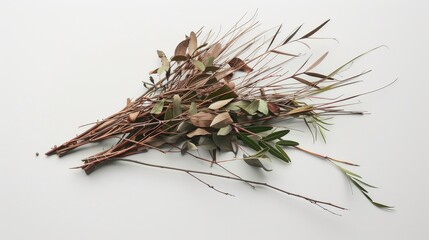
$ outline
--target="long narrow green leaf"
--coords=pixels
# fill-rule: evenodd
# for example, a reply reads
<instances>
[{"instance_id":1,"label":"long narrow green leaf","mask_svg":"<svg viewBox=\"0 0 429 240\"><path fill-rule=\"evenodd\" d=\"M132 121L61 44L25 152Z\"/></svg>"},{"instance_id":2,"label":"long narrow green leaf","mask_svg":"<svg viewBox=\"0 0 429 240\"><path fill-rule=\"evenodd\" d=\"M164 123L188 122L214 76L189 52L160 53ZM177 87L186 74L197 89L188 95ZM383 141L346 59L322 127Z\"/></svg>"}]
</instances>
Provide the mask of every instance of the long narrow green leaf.
<instances>
[{"instance_id":1,"label":"long narrow green leaf","mask_svg":"<svg viewBox=\"0 0 429 240\"><path fill-rule=\"evenodd\" d=\"M261 150L261 148L255 141L244 135L240 133L238 133L238 135L239 139L243 141L244 145L245 145L257 151Z\"/></svg>"},{"instance_id":2,"label":"long narrow green leaf","mask_svg":"<svg viewBox=\"0 0 429 240\"><path fill-rule=\"evenodd\" d=\"M272 141L277 139L281 139L281 138L286 135L291 131L289 130L283 130L275 132L271 134L270 134L262 139L265 141Z\"/></svg>"},{"instance_id":3,"label":"long narrow green leaf","mask_svg":"<svg viewBox=\"0 0 429 240\"><path fill-rule=\"evenodd\" d=\"M245 129L253 133L258 133L268 131L272 129L274 127L266 126L245 126L247 127L242 127Z\"/></svg>"},{"instance_id":4,"label":"long narrow green leaf","mask_svg":"<svg viewBox=\"0 0 429 240\"><path fill-rule=\"evenodd\" d=\"M269 150L269 154L270 153L274 156L284 161L289 163L290 162L290 158L283 152L280 151L276 148L267 143L267 142L261 140L257 142L261 147L270 149Z\"/></svg>"},{"instance_id":5,"label":"long narrow green leaf","mask_svg":"<svg viewBox=\"0 0 429 240\"><path fill-rule=\"evenodd\" d=\"M299 144L299 143L294 141L288 140L281 140L277 142L276 145L287 147L292 146L298 146Z\"/></svg>"}]
</instances>

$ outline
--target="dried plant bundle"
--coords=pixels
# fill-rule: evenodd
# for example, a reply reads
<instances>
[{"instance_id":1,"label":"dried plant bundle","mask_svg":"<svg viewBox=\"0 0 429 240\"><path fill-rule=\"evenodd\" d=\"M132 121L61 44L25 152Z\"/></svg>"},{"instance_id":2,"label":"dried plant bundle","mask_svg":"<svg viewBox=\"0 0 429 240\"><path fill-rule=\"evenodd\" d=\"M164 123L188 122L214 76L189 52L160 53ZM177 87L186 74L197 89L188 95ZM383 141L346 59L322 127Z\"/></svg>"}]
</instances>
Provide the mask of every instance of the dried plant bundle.
<instances>
[{"instance_id":1,"label":"dried plant bundle","mask_svg":"<svg viewBox=\"0 0 429 240\"><path fill-rule=\"evenodd\" d=\"M326 118L335 115L359 115L363 112L343 110L346 102L363 94L334 99L319 97L325 92L355 83L365 72L346 78L338 77L339 73L364 54L356 57L329 73L322 73L315 70L327 58L328 52L316 58L309 58L300 54L284 50L290 45L300 43L307 46L315 34L327 24L329 20L302 35L301 25L286 37L280 37L282 27L256 33L259 24L254 17L247 21L240 20L222 36L216 36L212 31L204 36L202 30L192 32L178 44L171 59L162 51L156 51L161 63L158 68L150 72L149 80L143 84L148 90L135 100L128 99L125 107L118 112L96 123L87 130L74 138L53 148L45 154L63 156L72 150L87 144L111 138L119 138L118 142L109 149L84 159L84 163L79 167L88 174L107 163L115 161L131 162L150 167L155 167L185 172L213 189L226 195L230 195L201 180L198 175L205 175L241 181L253 186L260 185L306 200L328 211L332 208L346 209L337 205L295 194L262 182L244 179L225 168L225 163L216 159L217 152L233 152L236 158L253 167L268 171L272 170L265 165L267 159L274 158L288 163L292 161L286 152L290 149L302 151L330 162L343 173L352 184L374 205L381 208L392 208L372 200L368 194L367 188L372 186L364 182L360 176L346 169L341 165L358 165L318 154L302 148L297 141L287 139L289 131L288 124L292 119L302 121L308 128L314 137L320 136L324 138L324 132L327 128ZM180 150L182 155L188 154L208 163L222 168L226 175L151 164L125 158L154 148L164 154ZM195 150L207 150L213 158L207 159L199 156ZM288 63L302 61L295 70L285 68Z\"/></svg>"}]
</instances>

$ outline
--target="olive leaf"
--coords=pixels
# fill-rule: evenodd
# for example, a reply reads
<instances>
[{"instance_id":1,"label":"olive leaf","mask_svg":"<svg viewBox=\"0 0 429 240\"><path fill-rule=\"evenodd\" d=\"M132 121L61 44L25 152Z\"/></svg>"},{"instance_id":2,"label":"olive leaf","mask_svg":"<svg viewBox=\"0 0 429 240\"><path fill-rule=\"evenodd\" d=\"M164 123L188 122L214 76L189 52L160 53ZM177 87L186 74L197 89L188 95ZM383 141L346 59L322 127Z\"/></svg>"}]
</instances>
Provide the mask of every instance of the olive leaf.
<instances>
[{"instance_id":1,"label":"olive leaf","mask_svg":"<svg viewBox=\"0 0 429 240\"><path fill-rule=\"evenodd\" d=\"M258 141L259 146L263 148L268 148L270 153L274 156L288 163L291 161L287 154L282 150L284 149L274 147L272 146L268 143L262 140Z\"/></svg>"},{"instance_id":2,"label":"olive leaf","mask_svg":"<svg viewBox=\"0 0 429 240\"><path fill-rule=\"evenodd\" d=\"M292 146L298 146L299 144L299 143L294 141L288 140L281 140L277 142L276 141L276 145L287 147Z\"/></svg>"},{"instance_id":3,"label":"olive leaf","mask_svg":"<svg viewBox=\"0 0 429 240\"><path fill-rule=\"evenodd\" d=\"M258 151L261 150L261 147L258 145L259 144L245 135L240 133L238 133L238 137L243 143L245 145L253 149L254 150Z\"/></svg>"},{"instance_id":4,"label":"olive leaf","mask_svg":"<svg viewBox=\"0 0 429 240\"><path fill-rule=\"evenodd\" d=\"M286 135L291 131L289 130L282 130L280 131L274 132L265 137L262 138L262 140L267 141L272 141L277 139L281 139L281 138Z\"/></svg>"},{"instance_id":5,"label":"olive leaf","mask_svg":"<svg viewBox=\"0 0 429 240\"><path fill-rule=\"evenodd\" d=\"M259 133L268 131L274 128L270 126L245 126L244 129L253 133Z\"/></svg>"}]
</instances>

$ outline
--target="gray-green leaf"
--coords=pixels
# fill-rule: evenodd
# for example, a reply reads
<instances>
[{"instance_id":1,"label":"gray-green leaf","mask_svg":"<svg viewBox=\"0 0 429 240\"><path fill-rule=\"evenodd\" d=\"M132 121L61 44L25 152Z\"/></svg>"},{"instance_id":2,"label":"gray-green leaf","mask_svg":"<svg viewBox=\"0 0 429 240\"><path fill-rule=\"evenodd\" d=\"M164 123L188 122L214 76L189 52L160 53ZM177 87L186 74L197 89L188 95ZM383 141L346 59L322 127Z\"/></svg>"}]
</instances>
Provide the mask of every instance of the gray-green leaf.
<instances>
[{"instance_id":1,"label":"gray-green leaf","mask_svg":"<svg viewBox=\"0 0 429 240\"><path fill-rule=\"evenodd\" d=\"M153 107L150 113L153 114L160 114L162 111L164 106L165 100L160 100L162 101L158 101Z\"/></svg>"}]
</instances>

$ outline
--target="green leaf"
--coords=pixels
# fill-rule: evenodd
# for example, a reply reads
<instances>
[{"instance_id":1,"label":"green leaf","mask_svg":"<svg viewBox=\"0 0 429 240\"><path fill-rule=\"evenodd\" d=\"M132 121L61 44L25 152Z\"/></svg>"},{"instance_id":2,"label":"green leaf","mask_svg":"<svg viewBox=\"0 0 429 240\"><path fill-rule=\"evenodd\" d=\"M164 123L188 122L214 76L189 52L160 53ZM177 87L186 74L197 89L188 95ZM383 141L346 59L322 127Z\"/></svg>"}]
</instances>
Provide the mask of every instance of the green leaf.
<instances>
[{"instance_id":1,"label":"green leaf","mask_svg":"<svg viewBox=\"0 0 429 240\"><path fill-rule=\"evenodd\" d=\"M159 74L161 74L169 69L169 62L164 52L159 50L157 50L158 57L161 59L161 66L159 69L158 67L157 74L161 75Z\"/></svg>"},{"instance_id":2,"label":"green leaf","mask_svg":"<svg viewBox=\"0 0 429 240\"><path fill-rule=\"evenodd\" d=\"M190 105L188 113L189 116L196 114L198 112L197 107L195 102L192 102Z\"/></svg>"},{"instance_id":3,"label":"green leaf","mask_svg":"<svg viewBox=\"0 0 429 240\"><path fill-rule=\"evenodd\" d=\"M199 146L207 150L213 150L217 148L211 137L200 137L198 144L198 146Z\"/></svg>"},{"instance_id":4,"label":"green leaf","mask_svg":"<svg viewBox=\"0 0 429 240\"><path fill-rule=\"evenodd\" d=\"M218 132L217 131L217 135L224 136L228 135L231 131L232 129L231 125L230 125L220 128Z\"/></svg>"},{"instance_id":5,"label":"green leaf","mask_svg":"<svg viewBox=\"0 0 429 240\"><path fill-rule=\"evenodd\" d=\"M233 102L227 105L224 109L236 111L238 111L247 107L250 103L249 101L240 100L240 101Z\"/></svg>"},{"instance_id":6,"label":"green leaf","mask_svg":"<svg viewBox=\"0 0 429 240\"><path fill-rule=\"evenodd\" d=\"M285 147L294 146L298 146L299 144L299 143L294 141L288 140L281 140L277 142L276 145L284 146Z\"/></svg>"},{"instance_id":7,"label":"green leaf","mask_svg":"<svg viewBox=\"0 0 429 240\"><path fill-rule=\"evenodd\" d=\"M173 111L171 107L169 108L167 108L164 114L164 120L169 120L173 118Z\"/></svg>"},{"instance_id":8,"label":"green leaf","mask_svg":"<svg viewBox=\"0 0 429 240\"><path fill-rule=\"evenodd\" d=\"M274 147L267 143L267 142L261 140L257 143L263 148L268 148L270 153L274 156L288 163L290 162L290 159L284 151Z\"/></svg>"},{"instance_id":9,"label":"green leaf","mask_svg":"<svg viewBox=\"0 0 429 240\"><path fill-rule=\"evenodd\" d=\"M255 113L258 111L259 105L259 100L253 100L247 107L243 109L246 112L251 115L257 114Z\"/></svg>"},{"instance_id":10,"label":"green leaf","mask_svg":"<svg viewBox=\"0 0 429 240\"><path fill-rule=\"evenodd\" d=\"M248 165L261 168L265 170L266 171L272 171L272 169L270 169L264 166L261 161L257 158L251 156L247 156L243 154L243 159ZM267 148L266 150L268 150Z\"/></svg>"},{"instance_id":11,"label":"green leaf","mask_svg":"<svg viewBox=\"0 0 429 240\"><path fill-rule=\"evenodd\" d=\"M269 148L264 148L259 151L253 154L248 156L250 158L255 158L268 157L264 154L267 154L269 150Z\"/></svg>"},{"instance_id":12,"label":"green leaf","mask_svg":"<svg viewBox=\"0 0 429 240\"><path fill-rule=\"evenodd\" d=\"M262 139L265 141L270 141L278 139L282 139L280 138L286 135L291 131L289 130L282 130L280 131L275 132L271 134L270 134Z\"/></svg>"},{"instance_id":13,"label":"green leaf","mask_svg":"<svg viewBox=\"0 0 429 240\"><path fill-rule=\"evenodd\" d=\"M219 136L215 133L213 133L212 136L213 141L216 145L222 151L227 151L225 152L232 151L233 151L232 140L232 136Z\"/></svg>"},{"instance_id":14,"label":"green leaf","mask_svg":"<svg viewBox=\"0 0 429 240\"><path fill-rule=\"evenodd\" d=\"M245 145L253 149L254 150L258 151L262 149L261 148L255 141L244 135L240 133L238 133L238 137L244 144Z\"/></svg>"},{"instance_id":15,"label":"green leaf","mask_svg":"<svg viewBox=\"0 0 429 240\"><path fill-rule=\"evenodd\" d=\"M165 101L166 100L160 100L162 101L158 101L153 107L150 113L153 114L155 114L156 115L161 113L163 109Z\"/></svg>"},{"instance_id":16,"label":"green leaf","mask_svg":"<svg viewBox=\"0 0 429 240\"><path fill-rule=\"evenodd\" d=\"M181 99L179 95L175 94L173 97L173 117L176 117L182 113L181 104Z\"/></svg>"},{"instance_id":17,"label":"green leaf","mask_svg":"<svg viewBox=\"0 0 429 240\"><path fill-rule=\"evenodd\" d=\"M203 64L206 66L213 66L214 57L212 56L211 56L207 57L207 58L203 60Z\"/></svg>"},{"instance_id":18,"label":"green leaf","mask_svg":"<svg viewBox=\"0 0 429 240\"><path fill-rule=\"evenodd\" d=\"M205 70L205 65L200 61L193 59L191 59L191 63L196 67L197 67L198 70L203 71Z\"/></svg>"},{"instance_id":19,"label":"green leaf","mask_svg":"<svg viewBox=\"0 0 429 240\"><path fill-rule=\"evenodd\" d=\"M247 127L242 127L245 129L253 133L258 133L268 131L272 129L274 127L266 126L245 126Z\"/></svg>"},{"instance_id":20,"label":"green leaf","mask_svg":"<svg viewBox=\"0 0 429 240\"><path fill-rule=\"evenodd\" d=\"M265 115L268 115L269 111L268 109L268 105L266 101L262 100L259 100L258 111Z\"/></svg>"}]
</instances>

